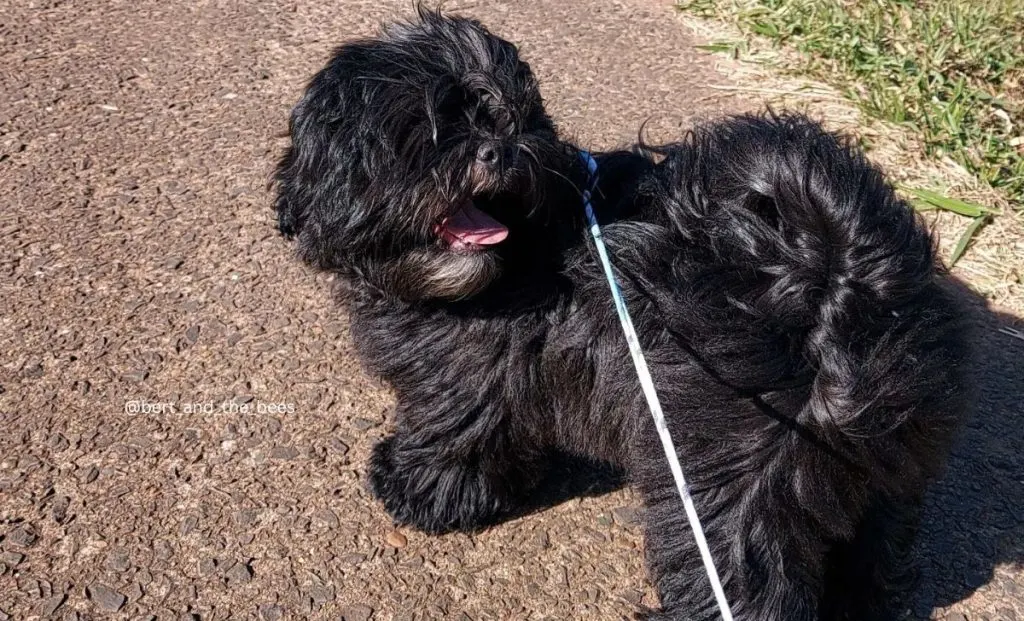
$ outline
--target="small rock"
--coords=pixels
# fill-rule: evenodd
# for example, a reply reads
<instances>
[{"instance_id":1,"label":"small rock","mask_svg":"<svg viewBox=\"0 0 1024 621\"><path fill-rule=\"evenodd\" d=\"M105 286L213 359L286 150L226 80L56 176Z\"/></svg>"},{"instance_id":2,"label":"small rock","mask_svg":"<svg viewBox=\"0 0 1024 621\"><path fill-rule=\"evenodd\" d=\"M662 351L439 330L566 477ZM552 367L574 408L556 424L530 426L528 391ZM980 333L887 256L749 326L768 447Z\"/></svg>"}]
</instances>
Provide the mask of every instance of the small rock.
<instances>
[{"instance_id":1,"label":"small rock","mask_svg":"<svg viewBox=\"0 0 1024 621\"><path fill-rule=\"evenodd\" d=\"M361 564L366 561L366 556L362 554L352 553L341 556L339 560L349 565L357 566Z\"/></svg>"},{"instance_id":2,"label":"small rock","mask_svg":"<svg viewBox=\"0 0 1024 621\"><path fill-rule=\"evenodd\" d=\"M270 456L272 459L291 460L299 456L299 451L293 447L289 446L276 446L271 451Z\"/></svg>"},{"instance_id":3,"label":"small rock","mask_svg":"<svg viewBox=\"0 0 1024 621\"><path fill-rule=\"evenodd\" d=\"M539 548L544 549L548 548L550 544L550 540L549 536L547 532L542 530L537 532L534 536L534 540L536 544Z\"/></svg>"},{"instance_id":4,"label":"small rock","mask_svg":"<svg viewBox=\"0 0 1024 621\"><path fill-rule=\"evenodd\" d=\"M51 509L51 518L58 523L64 523L67 517L67 512L70 505L70 498L66 496L57 496L54 500Z\"/></svg>"},{"instance_id":5,"label":"small rock","mask_svg":"<svg viewBox=\"0 0 1024 621\"><path fill-rule=\"evenodd\" d=\"M209 575L216 571L217 565L217 560L213 558L204 558L199 563L199 570L202 575Z\"/></svg>"},{"instance_id":6,"label":"small rock","mask_svg":"<svg viewBox=\"0 0 1024 621\"><path fill-rule=\"evenodd\" d=\"M56 433L51 436L49 442L54 451L61 452L69 448L70 444L67 439L60 433ZM0 387L0 394L2 394L2 387Z\"/></svg>"},{"instance_id":7,"label":"small rock","mask_svg":"<svg viewBox=\"0 0 1024 621\"><path fill-rule=\"evenodd\" d=\"M169 195L179 195L185 193L188 189L185 184L178 180L171 180L164 183L161 187L162 192Z\"/></svg>"},{"instance_id":8,"label":"small rock","mask_svg":"<svg viewBox=\"0 0 1024 621\"><path fill-rule=\"evenodd\" d=\"M385 540L388 545L394 548L400 549L406 546L408 542L406 536L397 530L393 530L388 532L385 537Z\"/></svg>"},{"instance_id":9,"label":"small rock","mask_svg":"<svg viewBox=\"0 0 1024 621\"><path fill-rule=\"evenodd\" d=\"M61 594L52 596L45 599L40 603L37 609L40 616L47 617L51 615L63 605L66 600L66 594Z\"/></svg>"},{"instance_id":10,"label":"small rock","mask_svg":"<svg viewBox=\"0 0 1024 621\"><path fill-rule=\"evenodd\" d=\"M607 527L612 525L613 521L611 517L605 514L598 515L597 521L599 525Z\"/></svg>"},{"instance_id":11,"label":"small rock","mask_svg":"<svg viewBox=\"0 0 1024 621\"><path fill-rule=\"evenodd\" d=\"M335 529L339 527L339 521L337 516L331 509L324 509L314 514L314 520L319 523L328 528Z\"/></svg>"},{"instance_id":12,"label":"small rock","mask_svg":"<svg viewBox=\"0 0 1024 621\"><path fill-rule=\"evenodd\" d=\"M87 596L98 605L101 609L112 612L117 612L123 606L126 601L126 597L120 593L102 584L97 583L87 587Z\"/></svg>"},{"instance_id":13,"label":"small rock","mask_svg":"<svg viewBox=\"0 0 1024 621\"><path fill-rule=\"evenodd\" d=\"M349 451L350 447L339 439L333 438L330 442L331 448L338 454L342 456L346 455Z\"/></svg>"},{"instance_id":14,"label":"small rock","mask_svg":"<svg viewBox=\"0 0 1024 621\"><path fill-rule=\"evenodd\" d=\"M44 368L41 362L37 362L28 365L24 370L24 374L27 378L34 379L38 379L44 375Z\"/></svg>"},{"instance_id":15,"label":"small rock","mask_svg":"<svg viewBox=\"0 0 1024 621\"><path fill-rule=\"evenodd\" d=\"M277 621L283 617L283 611L278 605L261 605L259 608L260 618L264 621Z\"/></svg>"},{"instance_id":16,"label":"small rock","mask_svg":"<svg viewBox=\"0 0 1024 621\"><path fill-rule=\"evenodd\" d=\"M335 599L335 592L333 587L329 585L321 585L314 585L309 588L309 596L313 603L318 608Z\"/></svg>"},{"instance_id":17,"label":"small rock","mask_svg":"<svg viewBox=\"0 0 1024 621\"><path fill-rule=\"evenodd\" d=\"M134 603L139 601L143 596L144 592L140 583L138 582L133 582L126 595L130 601Z\"/></svg>"},{"instance_id":18,"label":"small rock","mask_svg":"<svg viewBox=\"0 0 1024 621\"><path fill-rule=\"evenodd\" d=\"M193 532L198 525L198 518L194 516L188 516L183 520L179 529L180 536L185 536Z\"/></svg>"},{"instance_id":19,"label":"small rock","mask_svg":"<svg viewBox=\"0 0 1024 621\"><path fill-rule=\"evenodd\" d=\"M620 594L620 596L634 606L640 607L643 598L643 594L641 591L634 589L628 589Z\"/></svg>"},{"instance_id":20,"label":"small rock","mask_svg":"<svg viewBox=\"0 0 1024 621\"><path fill-rule=\"evenodd\" d=\"M233 586L248 583L251 579L253 574L252 570L247 563L239 562L230 568L225 574L229 584Z\"/></svg>"},{"instance_id":21,"label":"small rock","mask_svg":"<svg viewBox=\"0 0 1024 621\"><path fill-rule=\"evenodd\" d=\"M342 621L367 621L373 616L373 609L368 606L361 604L355 604L343 607L342 609L341 616Z\"/></svg>"},{"instance_id":22,"label":"small rock","mask_svg":"<svg viewBox=\"0 0 1024 621\"><path fill-rule=\"evenodd\" d=\"M135 369L126 373L122 376L125 380L137 383L139 383L143 381L147 378L149 373L146 369Z\"/></svg>"},{"instance_id":23,"label":"small rock","mask_svg":"<svg viewBox=\"0 0 1024 621\"><path fill-rule=\"evenodd\" d=\"M177 257L171 257L164 261L163 268L171 270L175 270L182 266L184 262L184 259Z\"/></svg>"},{"instance_id":24,"label":"small rock","mask_svg":"<svg viewBox=\"0 0 1024 621\"><path fill-rule=\"evenodd\" d=\"M25 555L14 552L9 551L0 553L0 562L1 562L9 567L13 567L19 564L25 557Z\"/></svg>"},{"instance_id":25,"label":"small rock","mask_svg":"<svg viewBox=\"0 0 1024 621\"><path fill-rule=\"evenodd\" d=\"M199 337L200 331L200 325L196 324L188 328L185 333L185 338L192 344L196 343Z\"/></svg>"},{"instance_id":26,"label":"small rock","mask_svg":"<svg viewBox=\"0 0 1024 621\"><path fill-rule=\"evenodd\" d=\"M80 480L84 483L91 483L95 481L98 477L99 473L99 469L95 466L91 466L80 474Z\"/></svg>"},{"instance_id":27,"label":"small rock","mask_svg":"<svg viewBox=\"0 0 1024 621\"><path fill-rule=\"evenodd\" d=\"M352 426L359 431L366 431L372 428L379 426L379 421L373 421L362 417L358 417L353 420Z\"/></svg>"},{"instance_id":28,"label":"small rock","mask_svg":"<svg viewBox=\"0 0 1024 621\"><path fill-rule=\"evenodd\" d=\"M639 526L642 520L640 513L636 508L625 506L622 507L614 508L612 514L615 520L620 526L627 527Z\"/></svg>"},{"instance_id":29,"label":"small rock","mask_svg":"<svg viewBox=\"0 0 1024 621\"><path fill-rule=\"evenodd\" d=\"M8 535L7 541L17 546L24 548L30 547L39 539L34 527L30 524L26 523L19 526Z\"/></svg>"},{"instance_id":30,"label":"small rock","mask_svg":"<svg viewBox=\"0 0 1024 621\"><path fill-rule=\"evenodd\" d=\"M119 573L127 571L131 566L129 557L126 553L121 552L111 554L106 560L106 567L111 570Z\"/></svg>"}]
</instances>

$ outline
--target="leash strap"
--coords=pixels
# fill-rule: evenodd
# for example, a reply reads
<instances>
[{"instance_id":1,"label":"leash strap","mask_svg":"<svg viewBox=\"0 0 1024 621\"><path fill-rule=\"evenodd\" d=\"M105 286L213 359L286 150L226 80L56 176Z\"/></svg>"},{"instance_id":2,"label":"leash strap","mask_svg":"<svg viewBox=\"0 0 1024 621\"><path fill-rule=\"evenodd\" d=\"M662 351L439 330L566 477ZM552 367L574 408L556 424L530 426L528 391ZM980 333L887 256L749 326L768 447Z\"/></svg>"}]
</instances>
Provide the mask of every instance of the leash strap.
<instances>
[{"instance_id":1,"label":"leash strap","mask_svg":"<svg viewBox=\"0 0 1024 621\"><path fill-rule=\"evenodd\" d=\"M629 350L640 381L641 388L653 417L660 439L698 547L723 620L733 621L733 617L727 600L702 527L686 482L648 367L614 273L597 219L594 213L591 200L598 183L598 164L589 152L580 150L580 156L589 172L589 183L582 196L588 222L612 295Z\"/></svg>"}]
</instances>

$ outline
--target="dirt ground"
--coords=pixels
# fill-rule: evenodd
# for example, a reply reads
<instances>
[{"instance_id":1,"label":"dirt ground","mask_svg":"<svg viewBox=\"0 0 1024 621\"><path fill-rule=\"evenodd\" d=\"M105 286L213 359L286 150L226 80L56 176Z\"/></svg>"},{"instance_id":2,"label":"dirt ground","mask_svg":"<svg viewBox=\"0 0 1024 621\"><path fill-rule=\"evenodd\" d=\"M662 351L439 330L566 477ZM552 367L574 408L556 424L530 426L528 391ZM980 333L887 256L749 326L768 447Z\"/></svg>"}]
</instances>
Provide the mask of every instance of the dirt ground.
<instances>
[{"instance_id":1,"label":"dirt ground","mask_svg":"<svg viewBox=\"0 0 1024 621\"><path fill-rule=\"evenodd\" d=\"M0 620L41 618L410 620L417 619L623 619L654 599L643 575L636 498L627 490L588 494L473 536L428 537L412 531L397 532L363 487L364 461L373 442L385 431L389 392L360 372L348 339L346 318L329 302L327 279L301 267L274 231L266 182L282 145L288 108L335 44L412 10L408 0L268 1L0 0L0 361ZM584 144L598 148L630 143L645 119L654 138L676 136L696 117L760 106L756 96L743 99L713 86L728 84L665 0L551 0L450 3L518 43L539 74L554 117ZM920 551L921 582L908 613L913 618L1010 620L1024 618L1024 342L1020 318L978 305L978 413L966 429L946 477L930 496Z\"/></svg>"}]
</instances>

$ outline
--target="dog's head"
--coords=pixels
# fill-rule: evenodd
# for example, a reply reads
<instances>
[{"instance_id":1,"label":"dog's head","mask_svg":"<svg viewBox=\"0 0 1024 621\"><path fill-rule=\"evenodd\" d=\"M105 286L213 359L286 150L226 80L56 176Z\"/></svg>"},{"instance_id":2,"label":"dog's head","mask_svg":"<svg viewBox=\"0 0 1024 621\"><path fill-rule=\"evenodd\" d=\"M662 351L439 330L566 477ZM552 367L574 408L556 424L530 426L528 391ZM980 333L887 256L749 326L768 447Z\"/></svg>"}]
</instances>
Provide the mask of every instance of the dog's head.
<instances>
[{"instance_id":1,"label":"dog's head","mask_svg":"<svg viewBox=\"0 0 1024 621\"><path fill-rule=\"evenodd\" d=\"M479 22L421 10L416 22L389 27L380 38L343 45L311 82L291 117L291 146L279 165L277 210L280 231L298 238L301 256L314 266L355 276L404 299L460 299L478 293L507 269L509 251L528 236L523 231L539 220L547 171L565 152L544 109L535 78L514 45L489 33Z\"/></svg>"}]
</instances>

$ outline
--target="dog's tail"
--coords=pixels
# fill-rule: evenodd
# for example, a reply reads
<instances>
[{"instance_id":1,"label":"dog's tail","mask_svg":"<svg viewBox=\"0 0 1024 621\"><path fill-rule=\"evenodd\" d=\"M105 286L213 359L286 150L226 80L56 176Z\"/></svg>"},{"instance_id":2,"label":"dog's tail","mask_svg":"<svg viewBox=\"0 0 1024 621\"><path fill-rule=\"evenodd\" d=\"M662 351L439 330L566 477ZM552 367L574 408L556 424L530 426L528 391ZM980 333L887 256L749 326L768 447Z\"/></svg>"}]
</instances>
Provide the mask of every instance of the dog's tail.
<instances>
[{"instance_id":1,"label":"dog's tail","mask_svg":"<svg viewBox=\"0 0 1024 621\"><path fill-rule=\"evenodd\" d=\"M939 462L965 407L963 315L935 257L933 239L916 215L858 150L803 116L739 116L695 130L688 141L668 149L662 165L666 225L692 256L671 266L675 288L685 290L682 325L698 356L719 365L715 372L757 398L779 391L798 396L790 408L796 422L852 459L891 471L881 480L921 482L915 475L932 476L938 463L911 463L903 450L885 450L913 441L916 454L936 457L923 462Z\"/></svg>"}]
</instances>

